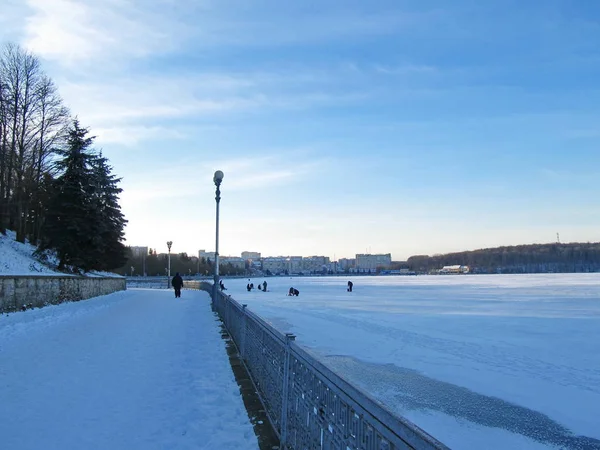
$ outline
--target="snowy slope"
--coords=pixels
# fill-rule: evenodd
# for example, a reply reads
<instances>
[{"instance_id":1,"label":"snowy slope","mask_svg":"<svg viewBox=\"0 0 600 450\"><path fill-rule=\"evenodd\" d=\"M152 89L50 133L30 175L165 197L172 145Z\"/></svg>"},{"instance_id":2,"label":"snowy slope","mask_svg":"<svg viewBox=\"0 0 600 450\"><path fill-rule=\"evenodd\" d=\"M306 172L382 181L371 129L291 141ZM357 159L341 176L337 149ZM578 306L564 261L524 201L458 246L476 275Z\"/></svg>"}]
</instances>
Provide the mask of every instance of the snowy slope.
<instances>
[{"instance_id":1,"label":"snowy slope","mask_svg":"<svg viewBox=\"0 0 600 450\"><path fill-rule=\"evenodd\" d=\"M36 259L33 255L36 249L36 247L27 243L20 243L15 240L15 232L8 230L7 236L0 234L0 275L62 275Z\"/></svg>"},{"instance_id":2,"label":"snowy slope","mask_svg":"<svg viewBox=\"0 0 600 450\"><path fill-rule=\"evenodd\" d=\"M6 235L0 234L0 275L31 275L48 276L53 275L70 276L55 269L59 262L50 256L48 262L43 262L34 256L36 247L28 243L21 243L16 241L16 232L8 230ZM97 272L93 271L85 274L85 276L92 277L120 277L120 275L107 272Z\"/></svg>"}]
</instances>

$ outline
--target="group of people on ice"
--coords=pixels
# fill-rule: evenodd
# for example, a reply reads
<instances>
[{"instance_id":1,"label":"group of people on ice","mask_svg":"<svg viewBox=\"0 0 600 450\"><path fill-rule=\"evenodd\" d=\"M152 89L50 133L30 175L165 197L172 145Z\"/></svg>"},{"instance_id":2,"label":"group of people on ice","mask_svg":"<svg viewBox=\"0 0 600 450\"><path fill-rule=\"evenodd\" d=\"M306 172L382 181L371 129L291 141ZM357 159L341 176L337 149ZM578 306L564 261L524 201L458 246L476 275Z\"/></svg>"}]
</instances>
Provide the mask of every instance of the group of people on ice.
<instances>
[{"instance_id":1,"label":"group of people on ice","mask_svg":"<svg viewBox=\"0 0 600 450\"><path fill-rule=\"evenodd\" d=\"M171 284L174 289L176 298L181 298L181 290L184 284L183 280L178 271L171 280ZM290 287L287 296L299 296L299 290L293 287ZM263 283L258 285L258 289L264 292L267 292L267 283L265 280ZM353 292L353 282L348 280L347 285L347 292ZM252 291L254 288L254 284L249 282L246 287L248 292ZM222 280L219 281L219 286L222 291L226 290L225 286Z\"/></svg>"},{"instance_id":2,"label":"group of people on ice","mask_svg":"<svg viewBox=\"0 0 600 450\"><path fill-rule=\"evenodd\" d=\"M263 283L258 285L258 289L264 291L262 292L267 292L267 283L265 280ZM248 283L246 288L248 292L252 291L253 288L254 290L254 284L252 283Z\"/></svg>"}]
</instances>

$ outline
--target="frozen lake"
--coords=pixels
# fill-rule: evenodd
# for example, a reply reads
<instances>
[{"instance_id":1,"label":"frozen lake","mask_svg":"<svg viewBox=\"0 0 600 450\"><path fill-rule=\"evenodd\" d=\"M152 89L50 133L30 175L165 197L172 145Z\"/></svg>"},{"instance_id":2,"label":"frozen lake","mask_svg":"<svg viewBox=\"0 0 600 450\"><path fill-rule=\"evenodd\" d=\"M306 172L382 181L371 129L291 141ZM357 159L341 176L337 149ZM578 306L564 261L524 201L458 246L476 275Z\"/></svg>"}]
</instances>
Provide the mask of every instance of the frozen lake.
<instances>
[{"instance_id":1,"label":"frozen lake","mask_svg":"<svg viewBox=\"0 0 600 450\"><path fill-rule=\"evenodd\" d=\"M225 279L227 293L266 319L280 330L296 334L298 343L308 348L327 364L395 411L405 416L452 448L521 449L600 449L600 274L538 274L534 275L493 275L378 277L301 277L251 278L254 285L267 281L269 292L246 291L247 279ZM287 297L291 285L300 291L299 297ZM348 279L354 281L354 293L345 291Z\"/></svg>"}]
</instances>

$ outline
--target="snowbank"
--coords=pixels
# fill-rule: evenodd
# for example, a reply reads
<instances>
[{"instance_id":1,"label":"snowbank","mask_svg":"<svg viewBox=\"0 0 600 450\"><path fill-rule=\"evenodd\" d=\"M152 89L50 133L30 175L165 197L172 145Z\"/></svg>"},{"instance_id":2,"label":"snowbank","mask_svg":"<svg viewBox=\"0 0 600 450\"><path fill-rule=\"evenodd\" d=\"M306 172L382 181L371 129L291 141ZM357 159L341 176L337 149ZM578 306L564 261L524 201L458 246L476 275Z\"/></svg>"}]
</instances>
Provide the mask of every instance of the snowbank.
<instances>
[{"instance_id":1,"label":"snowbank","mask_svg":"<svg viewBox=\"0 0 600 450\"><path fill-rule=\"evenodd\" d=\"M54 258L50 257L47 263L40 261L33 253L38 249L33 245L16 241L16 232L8 230L6 235L0 234L0 276L7 275L12 275L25 276L29 275L42 276L73 276L55 270L59 262ZM117 274L109 272L97 272L93 271L82 275L88 277L115 277L122 278Z\"/></svg>"},{"instance_id":2,"label":"snowbank","mask_svg":"<svg viewBox=\"0 0 600 450\"><path fill-rule=\"evenodd\" d=\"M66 275L52 269L35 258L32 254L36 251L36 247L28 243L21 243L16 241L16 233L9 230L6 235L0 234L0 275L36 275L40 276L49 275Z\"/></svg>"}]
</instances>

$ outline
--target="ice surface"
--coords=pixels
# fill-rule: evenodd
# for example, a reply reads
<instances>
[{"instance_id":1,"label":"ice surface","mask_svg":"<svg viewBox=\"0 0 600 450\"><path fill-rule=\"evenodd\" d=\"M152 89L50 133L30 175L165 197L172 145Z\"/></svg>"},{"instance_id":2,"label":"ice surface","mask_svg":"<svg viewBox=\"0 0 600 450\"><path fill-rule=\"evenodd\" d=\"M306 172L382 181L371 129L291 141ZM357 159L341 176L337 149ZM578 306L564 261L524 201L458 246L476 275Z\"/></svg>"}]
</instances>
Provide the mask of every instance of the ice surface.
<instances>
[{"instance_id":1,"label":"ice surface","mask_svg":"<svg viewBox=\"0 0 600 450\"><path fill-rule=\"evenodd\" d=\"M490 436L486 449L523 448L563 448L600 449L600 274L545 274L541 275L478 275L456 276L268 278L269 292L245 291L249 279L227 280L228 293L282 331L296 333L298 344L308 347L326 363L399 413L404 415L453 448L476 448L477 436ZM287 297L290 285L300 290L300 297ZM346 292L347 280L354 281L354 293ZM264 279L251 279L255 286Z\"/></svg>"}]
</instances>

